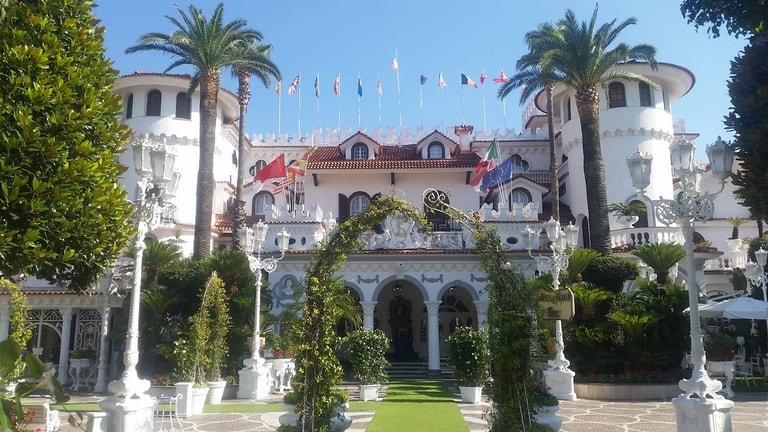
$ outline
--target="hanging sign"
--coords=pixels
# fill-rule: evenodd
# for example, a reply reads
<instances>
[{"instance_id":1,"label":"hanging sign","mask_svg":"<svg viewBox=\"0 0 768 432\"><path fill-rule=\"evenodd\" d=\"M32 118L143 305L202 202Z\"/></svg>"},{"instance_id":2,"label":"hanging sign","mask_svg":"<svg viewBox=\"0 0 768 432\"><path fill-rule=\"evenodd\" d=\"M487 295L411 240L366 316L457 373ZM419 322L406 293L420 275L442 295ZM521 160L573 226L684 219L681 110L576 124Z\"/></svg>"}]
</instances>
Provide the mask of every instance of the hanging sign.
<instances>
[{"instance_id":1,"label":"hanging sign","mask_svg":"<svg viewBox=\"0 0 768 432\"><path fill-rule=\"evenodd\" d=\"M544 312L544 319L561 320L569 320L575 315L575 306L573 293L569 288L547 292L543 294L539 304L540 309Z\"/></svg>"}]
</instances>

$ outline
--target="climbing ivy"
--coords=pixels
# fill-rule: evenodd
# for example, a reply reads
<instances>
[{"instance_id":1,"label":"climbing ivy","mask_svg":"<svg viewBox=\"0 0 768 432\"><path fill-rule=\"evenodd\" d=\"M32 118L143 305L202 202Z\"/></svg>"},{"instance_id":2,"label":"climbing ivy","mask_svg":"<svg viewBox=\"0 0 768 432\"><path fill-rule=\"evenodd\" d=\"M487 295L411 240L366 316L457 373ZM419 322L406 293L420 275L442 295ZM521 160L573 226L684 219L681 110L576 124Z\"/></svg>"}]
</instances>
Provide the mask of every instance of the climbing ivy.
<instances>
[{"instance_id":1,"label":"climbing ivy","mask_svg":"<svg viewBox=\"0 0 768 432\"><path fill-rule=\"evenodd\" d=\"M532 371L538 368L535 362L538 353L544 354L550 335L547 329L537 324L543 319L537 306L541 294L548 286L528 282L519 270L509 264L507 255L495 228L486 226L480 219L478 213L468 214L446 205L441 210L471 230L475 239L475 251L479 256L479 264L486 276L486 288L489 298L488 325L490 332L492 393L495 410L490 416L492 432L526 430L539 430L543 427L532 420L532 416L541 406L557 404L557 400L551 395Z\"/></svg>"},{"instance_id":2,"label":"climbing ivy","mask_svg":"<svg viewBox=\"0 0 768 432\"><path fill-rule=\"evenodd\" d=\"M426 228L426 222L422 215L405 201L397 197L376 195L371 201L371 205L362 213L348 219L330 232L329 236L311 254L303 282L306 298L302 307L303 318L295 330L295 346L297 374L292 384L299 397L297 411L300 417L300 430L304 432L327 431L339 400L334 391L336 385L342 382L343 375L341 366L335 353L340 345L340 338L335 334L334 327L343 310L337 299L349 295L344 288L344 284L334 276L350 252L361 248L360 238L362 233L377 228L391 215L398 214L415 221Z\"/></svg>"}]
</instances>

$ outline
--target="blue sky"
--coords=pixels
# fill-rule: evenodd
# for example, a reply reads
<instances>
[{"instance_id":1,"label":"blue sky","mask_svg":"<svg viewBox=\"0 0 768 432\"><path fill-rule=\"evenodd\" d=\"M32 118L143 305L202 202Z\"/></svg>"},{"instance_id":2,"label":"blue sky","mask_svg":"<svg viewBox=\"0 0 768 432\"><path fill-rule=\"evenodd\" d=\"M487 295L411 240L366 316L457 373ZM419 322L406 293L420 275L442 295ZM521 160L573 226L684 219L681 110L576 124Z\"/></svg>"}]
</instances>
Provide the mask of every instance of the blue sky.
<instances>
[{"instance_id":1,"label":"blue sky","mask_svg":"<svg viewBox=\"0 0 768 432\"><path fill-rule=\"evenodd\" d=\"M596 3L582 0L542 0L522 3L504 0L474 2L442 0L364 2L348 0L331 0L324 2L258 2L251 0L225 0L224 4L225 20L242 18L265 36L263 42L274 44L272 57L284 76L280 112L273 82L268 90L254 80L246 127L248 133L297 133L300 119L302 135L314 127L358 129L358 108L363 128L398 126L401 113L403 126L448 127L464 122L482 130L484 121L489 129L513 128L520 132L522 108L517 97L506 99L506 116L502 102L495 96L498 86L491 81L503 69L508 76L515 72L515 62L525 51L524 34L541 23L558 21L570 7L580 21L589 20ZM697 77L693 90L673 106L673 117L685 119L687 131L701 133L697 143L701 150L719 136L730 137L721 123L730 105L726 85L731 61L746 43L726 35L711 40L702 28L698 32L682 18L677 0L647 0L642 2L614 1L600 3L598 23L635 17L638 23L624 30L618 39L629 44L647 43L657 47L657 60L687 67ZM172 62L171 57L155 52L125 53L126 48L136 43L140 35L149 32L169 33L174 29L165 16L179 17L172 1L161 0L103 1L94 11L105 27L107 55L122 75L138 71L161 72ZM488 78L483 90L460 85L462 71L478 84L483 69ZM297 94L288 95L288 85L297 74L301 74L301 111ZM218 1L200 0L194 3L209 15ZM400 97L397 91L397 76L390 66L396 51L399 67ZM429 77L422 89L423 108L419 107L419 74ZM338 73L341 77L340 98L333 94L333 82ZM236 91L236 82L225 72L223 86ZM313 84L318 73L320 78L319 112ZM357 87L358 74L362 81L363 95L358 102ZM438 75L441 71L448 87L438 88ZM383 94L379 100L375 85L380 78ZM186 73L192 70L178 68L170 72ZM177 2L185 11L189 3ZM696 159L707 159L702 150Z\"/></svg>"}]
</instances>

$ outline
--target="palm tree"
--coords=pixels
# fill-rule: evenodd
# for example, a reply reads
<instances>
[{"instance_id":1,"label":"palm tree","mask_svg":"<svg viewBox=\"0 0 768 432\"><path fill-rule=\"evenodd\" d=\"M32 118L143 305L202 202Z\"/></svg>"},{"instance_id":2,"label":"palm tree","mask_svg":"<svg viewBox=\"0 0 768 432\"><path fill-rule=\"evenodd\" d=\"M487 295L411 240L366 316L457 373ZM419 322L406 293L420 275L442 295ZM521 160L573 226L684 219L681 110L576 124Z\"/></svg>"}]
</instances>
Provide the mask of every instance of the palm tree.
<instances>
[{"instance_id":1,"label":"palm tree","mask_svg":"<svg viewBox=\"0 0 768 432\"><path fill-rule=\"evenodd\" d=\"M177 6L181 21L169 16L165 17L177 28L172 34L156 33L148 33L141 36L138 44L126 49L126 54L141 51L161 51L177 58L164 72L185 65L193 66L195 71L189 90L190 94L200 85L200 104L199 165L197 183L195 230L193 249L193 258L200 259L210 255L212 203L214 192L213 163L215 144L215 132L218 94L221 78L221 70L238 65L243 68L247 66L259 70L266 65L274 66L270 60L257 50L245 50L244 46L262 40L261 32L246 27L246 20L238 19L227 23L223 23L223 3L218 3L210 18L206 18L201 10L190 4L187 14Z\"/></svg>"},{"instance_id":2,"label":"palm tree","mask_svg":"<svg viewBox=\"0 0 768 432\"><path fill-rule=\"evenodd\" d=\"M240 250L239 233L245 221L245 201L243 197L244 193L245 169L243 159L246 148L245 141L245 121L247 109L251 94L250 85L250 78L254 75L261 80L265 87L270 87L270 76L280 79L280 73L276 66L270 62L256 65L249 62L233 64L232 72L238 79L239 122L238 141L238 171L235 202L233 207L232 228L233 245L235 250ZM241 58L250 58L252 54L263 57L268 59L273 45L260 45L253 41L252 43L242 46L245 53Z\"/></svg>"},{"instance_id":3,"label":"palm tree","mask_svg":"<svg viewBox=\"0 0 768 432\"><path fill-rule=\"evenodd\" d=\"M656 69L655 48L644 44L632 46L622 43L610 48L622 30L637 22L633 17L617 25L615 20L597 27L597 6L589 23L578 23L572 10L568 10L564 18L555 25L545 23L540 25L537 29L526 34L529 51L519 62L525 68L516 74L516 80L511 80L501 88L499 94L507 94L510 90L524 85L530 96L535 91L555 83L576 89L576 104L581 127L582 143L589 222L590 247L604 254L610 253L610 233L603 162L599 134L599 97L598 86L605 87L613 80L641 81L653 86L657 85L641 75L616 68L617 64L631 60L647 61L652 68Z\"/></svg>"}]
</instances>

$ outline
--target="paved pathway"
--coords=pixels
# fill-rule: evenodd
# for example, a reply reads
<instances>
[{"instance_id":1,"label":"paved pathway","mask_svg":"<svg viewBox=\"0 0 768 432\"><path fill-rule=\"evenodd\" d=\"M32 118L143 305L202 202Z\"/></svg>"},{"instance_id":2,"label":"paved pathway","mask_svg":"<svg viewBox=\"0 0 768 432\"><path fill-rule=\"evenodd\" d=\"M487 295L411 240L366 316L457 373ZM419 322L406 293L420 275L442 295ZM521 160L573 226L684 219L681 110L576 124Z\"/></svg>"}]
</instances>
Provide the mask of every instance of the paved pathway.
<instances>
[{"instance_id":1,"label":"paved pathway","mask_svg":"<svg viewBox=\"0 0 768 432\"><path fill-rule=\"evenodd\" d=\"M652 401L634 402L613 402L589 400L561 401L558 414L563 420L561 432L634 432L676 431L675 418L671 402ZM255 413L201 414L182 420L184 431L191 432L275 431L279 425L279 417L285 413L276 412L272 413ZM745 396L736 396L732 414L733 432L768 432L768 394L752 394ZM490 408L490 404L482 403L473 405L460 403L457 395L456 400L471 432L488 431L484 415ZM354 422L348 432L363 432L373 416L374 412L350 412ZM62 427L59 432L75 432L84 430L66 424L66 414L62 414ZM167 421L163 430L158 418L155 424L155 431L170 431ZM74 400L86 402L97 401L99 397L80 398L75 396ZM276 397L265 402L280 403L280 398ZM400 431L404 432L432 432L430 431Z\"/></svg>"}]
</instances>

